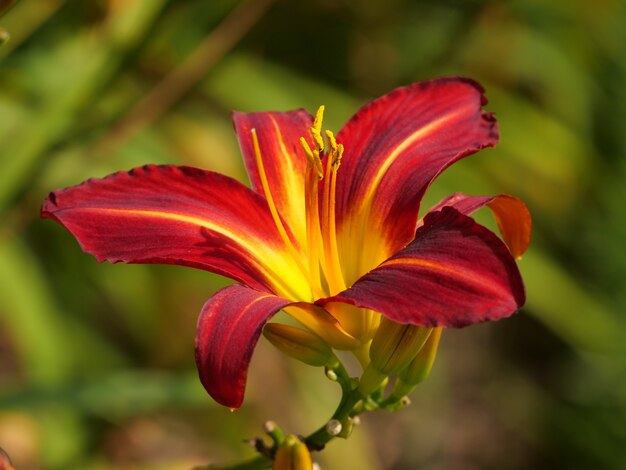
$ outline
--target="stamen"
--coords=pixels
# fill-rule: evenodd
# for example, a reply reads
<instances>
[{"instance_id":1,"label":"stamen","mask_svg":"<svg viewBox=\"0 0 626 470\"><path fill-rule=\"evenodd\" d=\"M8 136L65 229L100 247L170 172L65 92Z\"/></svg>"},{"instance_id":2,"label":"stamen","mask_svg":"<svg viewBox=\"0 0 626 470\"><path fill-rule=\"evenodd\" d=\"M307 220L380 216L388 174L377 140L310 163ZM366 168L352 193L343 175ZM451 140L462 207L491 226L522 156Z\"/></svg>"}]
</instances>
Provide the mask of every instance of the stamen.
<instances>
[{"instance_id":1,"label":"stamen","mask_svg":"<svg viewBox=\"0 0 626 470\"><path fill-rule=\"evenodd\" d=\"M346 289L346 285L344 279L338 252L336 232L335 207L336 201L336 178L337 172L343 153L343 145L337 144L334 135L330 130L325 132L330 147L327 158L326 167L326 178L324 182L322 224L322 229L324 245L326 271L331 295Z\"/></svg>"},{"instance_id":2,"label":"stamen","mask_svg":"<svg viewBox=\"0 0 626 470\"><path fill-rule=\"evenodd\" d=\"M263 189L273 220L282 240L290 253L297 266L304 275L312 289L317 285L312 283L310 273L301 260L301 255L296 249L287 233L281 220L272 197L262 159L260 147L256 130L253 128L251 132L257 166ZM319 295L319 292L315 292L315 295Z\"/></svg>"},{"instance_id":3,"label":"stamen","mask_svg":"<svg viewBox=\"0 0 626 470\"><path fill-rule=\"evenodd\" d=\"M309 261L309 270L316 283L320 290L323 290L321 286L320 269L320 261L322 250L322 236L320 231L318 197L318 186L319 178L317 173L313 166L309 165L307 177L305 184L306 225L307 237L307 250Z\"/></svg>"},{"instance_id":4,"label":"stamen","mask_svg":"<svg viewBox=\"0 0 626 470\"><path fill-rule=\"evenodd\" d=\"M334 154L337 150L338 145L334 136L333 132L329 130L325 130L325 134L327 138L329 147L330 147L329 154L330 155Z\"/></svg>"},{"instance_id":5,"label":"stamen","mask_svg":"<svg viewBox=\"0 0 626 470\"><path fill-rule=\"evenodd\" d=\"M310 130L314 145L313 150L305 137L300 137L300 143L308 160L307 175L305 186L306 221L307 231L307 251L309 259L309 271L314 278L319 280L320 291L328 289L331 295L346 289L338 252L335 216L336 176L343 152L343 145L337 143L333 133L328 130L324 132L327 142L326 147L322 133L324 105L318 109L312 126ZM318 184L323 178L324 184L321 200L321 213L320 215ZM327 149L326 164L325 171L320 157L325 148ZM320 264L323 273L320 273Z\"/></svg>"}]
</instances>

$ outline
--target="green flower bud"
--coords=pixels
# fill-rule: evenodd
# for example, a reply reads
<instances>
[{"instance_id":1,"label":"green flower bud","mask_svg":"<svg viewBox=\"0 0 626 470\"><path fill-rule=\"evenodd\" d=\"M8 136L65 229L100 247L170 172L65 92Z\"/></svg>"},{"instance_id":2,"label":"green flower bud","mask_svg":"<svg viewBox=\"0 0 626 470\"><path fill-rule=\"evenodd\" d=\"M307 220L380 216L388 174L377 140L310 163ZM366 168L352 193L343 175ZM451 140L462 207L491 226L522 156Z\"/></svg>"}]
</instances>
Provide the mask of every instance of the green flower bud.
<instances>
[{"instance_id":1,"label":"green flower bud","mask_svg":"<svg viewBox=\"0 0 626 470\"><path fill-rule=\"evenodd\" d=\"M263 332L264 335L275 347L288 356L313 366L323 366L329 363L334 356L331 348L322 338L308 331L292 326L276 323L270 323L265 325Z\"/></svg>"},{"instance_id":2,"label":"green flower bud","mask_svg":"<svg viewBox=\"0 0 626 470\"><path fill-rule=\"evenodd\" d=\"M416 385L417 385L427 378L433 365L441 336L442 328L433 328L426 342L414 359L410 362L408 366L399 372L394 387L393 391L389 398L390 402L396 400L399 404L401 399L412 392Z\"/></svg>"},{"instance_id":3,"label":"green flower bud","mask_svg":"<svg viewBox=\"0 0 626 470\"><path fill-rule=\"evenodd\" d=\"M370 351L371 366L383 374L388 376L396 373L408 365L409 362L415 357L426 341L430 333L430 329L408 324L400 324L392 321L383 317L371 344Z\"/></svg>"},{"instance_id":4,"label":"green flower bud","mask_svg":"<svg viewBox=\"0 0 626 470\"><path fill-rule=\"evenodd\" d=\"M398 372L407 366L420 350L429 336L431 329L408 324L400 324L383 317L372 341L369 354L371 362L365 370L360 380L359 389L362 395L368 396L384 384L386 378Z\"/></svg>"},{"instance_id":5,"label":"green flower bud","mask_svg":"<svg viewBox=\"0 0 626 470\"><path fill-rule=\"evenodd\" d=\"M288 435L276 451L274 462L272 466L272 470L312 470L313 466L309 450L304 442L294 435Z\"/></svg>"},{"instance_id":6,"label":"green flower bud","mask_svg":"<svg viewBox=\"0 0 626 470\"><path fill-rule=\"evenodd\" d=\"M434 363L441 335L442 328L433 328L425 343L416 356L407 367L398 373L398 377L405 383L411 385L416 385L426 379L430 372Z\"/></svg>"}]
</instances>

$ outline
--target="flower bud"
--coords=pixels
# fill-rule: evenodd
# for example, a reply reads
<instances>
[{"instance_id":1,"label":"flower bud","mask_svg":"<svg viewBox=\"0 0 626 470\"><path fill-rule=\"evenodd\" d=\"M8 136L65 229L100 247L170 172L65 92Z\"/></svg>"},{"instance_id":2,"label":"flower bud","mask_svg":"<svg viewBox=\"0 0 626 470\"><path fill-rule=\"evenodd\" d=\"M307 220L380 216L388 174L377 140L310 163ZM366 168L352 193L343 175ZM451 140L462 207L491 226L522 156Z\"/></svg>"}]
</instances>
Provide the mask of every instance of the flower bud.
<instances>
[{"instance_id":1,"label":"flower bud","mask_svg":"<svg viewBox=\"0 0 626 470\"><path fill-rule=\"evenodd\" d=\"M313 466L309 450L304 442L294 435L288 435L276 451L274 462L272 466L272 470L312 470Z\"/></svg>"},{"instance_id":2,"label":"flower bud","mask_svg":"<svg viewBox=\"0 0 626 470\"><path fill-rule=\"evenodd\" d=\"M401 371L397 376L405 383L411 385L416 385L426 379L430 372L434 363L441 335L442 327L433 328L425 343L416 356L409 364L406 368Z\"/></svg>"},{"instance_id":3,"label":"flower bud","mask_svg":"<svg viewBox=\"0 0 626 470\"><path fill-rule=\"evenodd\" d=\"M430 329L408 324L400 324L383 317L370 347L371 366L381 373L388 376L396 373L408 365L422 347L430 334Z\"/></svg>"},{"instance_id":4,"label":"flower bud","mask_svg":"<svg viewBox=\"0 0 626 470\"><path fill-rule=\"evenodd\" d=\"M441 336L442 328L433 328L426 342L414 359L410 362L408 366L399 372L390 399L400 400L407 395L420 383L427 378L433 365Z\"/></svg>"},{"instance_id":5,"label":"flower bud","mask_svg":"<svg viewBox=\"0 0 626 470\"><path fill-rule=\"evenodd\" d=\"M276 323L269 323L264 326L263 334L275 347L288 356L313 366L323 366L329 363L333 357L333 353L329 345L320 337L308 331L292 326Z\"/></svg>"},{"instance_id":6,"label":"flower bud","mask_svg":"<svg viewBox=\"0 0 626 470\"><path fill-rule=\"evenodd\" d=\"M372 341L369 352L371 363L366 367L360 380L359 391L364 396L368 396L383 385L387 378L405 368L421 349L428 337L431 329L408 324L400 324L383 317Z\"/></svg>"}]
</instances>

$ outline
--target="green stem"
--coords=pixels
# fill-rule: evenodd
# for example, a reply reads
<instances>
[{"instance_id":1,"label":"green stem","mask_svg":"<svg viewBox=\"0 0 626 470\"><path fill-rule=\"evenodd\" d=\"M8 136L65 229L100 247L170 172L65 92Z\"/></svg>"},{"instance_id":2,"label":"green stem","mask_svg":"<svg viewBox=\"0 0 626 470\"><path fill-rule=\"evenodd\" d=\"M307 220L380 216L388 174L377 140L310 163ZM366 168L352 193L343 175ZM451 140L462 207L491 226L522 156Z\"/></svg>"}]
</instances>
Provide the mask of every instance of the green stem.
<instances>
[{"instance_id":1,"label":"green stem","mask_svg":"<svg viewBox=\"0 0 626 470\"><path fill-rule=\"evenodd\" d=\"M349 375L344 366L338 361L328 368L333 370L337 376L337 381L341 387L342 391L342 396L339 404L329 421L334 419L340 421L343 427L347 425L347 418L359 414L353 412L356 404L365 398L360 392L352 387L352 380ZM264 455L259 455L251 459L243 462L228 465L200 467L194 470L261 470L270 468L273 462ZM326 424L305 438L305 442L310 449L320 449L337 435L328 434Z\"/></svg>"},{"instance_id":2,"label":"green stem","mask_svg":"<svg viewBox=\"0 0 626 470\"><path fill-rule=\"evenodd\" d=\"M346 418L350 417L355 405L364 398L357 390L352 390L348 396L343 396L339 406L331 418L340 421L345 427L346 423ZM326 428L326 424L304 439L308 447L314 449L318 449L322 447L336 436L329 434Z\"/></svg>"}]
</instances>

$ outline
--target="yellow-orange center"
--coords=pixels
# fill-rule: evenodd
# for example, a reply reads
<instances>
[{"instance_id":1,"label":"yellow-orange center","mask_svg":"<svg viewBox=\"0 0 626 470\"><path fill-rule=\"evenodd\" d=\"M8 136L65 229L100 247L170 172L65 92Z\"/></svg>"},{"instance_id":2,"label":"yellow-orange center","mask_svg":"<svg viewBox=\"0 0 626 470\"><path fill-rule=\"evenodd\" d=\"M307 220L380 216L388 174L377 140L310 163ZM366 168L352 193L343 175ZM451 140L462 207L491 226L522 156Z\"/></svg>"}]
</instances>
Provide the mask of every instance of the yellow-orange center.
<instances>
[{"instance_id":1,"label":"yellow-orange center","mask_svg":"<svg viewBox=\"0 0 626 470\"><path fill-rule=\"evenodd\" d=\"M347 288L338 250L336 218L336 192L337 176L344 150L343 145L337 142L332 132L322 130L324 105L317 111L310 133L310 139L301 136L300 142L307 159L304 189L306 228L306 240L299 240L294 244L282 222L269 187L256 131L251 131L258 170L264 193L278 231L284 243L310 287L311 299L293 299L308 301L335 295ZM376 312L339 303L330 303L325 309L294 306L286 309L288 313L306 326L310 330L323 337L335 348L360 351L359 361L368 363L367 348L380 320L380 315Z\"/></svg>"},{"instance_id":2,"label":"yellow-orange center","mask_svg":"<svg viewBox=\"0 0 626 470\"><path fill-rule=\"evenodd\" d=\"M333 133L329 131L322 132L324 105L318 109L310 132L314 145L312 149L304 136L299 139L307 159L307 165L304 190L306 221L306 252L304 256L296 247L285 229L273 198L264 167L256 129L252 129L251 133L259 176L268 205L278 232L298 267L309 283L313 299L333 295L347 289L341 267L337 245L335 214L335 204L337 173L343 153L343 145L337 143ZM323 180L323 186L320 196L319 185ZM325 165L321 159L325 158Z\"/></svg>"}]
</instances>

